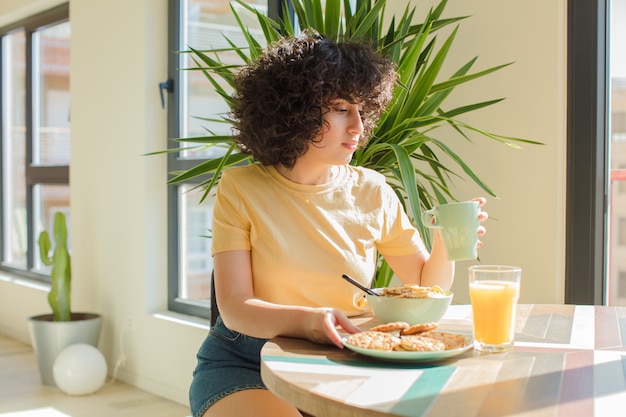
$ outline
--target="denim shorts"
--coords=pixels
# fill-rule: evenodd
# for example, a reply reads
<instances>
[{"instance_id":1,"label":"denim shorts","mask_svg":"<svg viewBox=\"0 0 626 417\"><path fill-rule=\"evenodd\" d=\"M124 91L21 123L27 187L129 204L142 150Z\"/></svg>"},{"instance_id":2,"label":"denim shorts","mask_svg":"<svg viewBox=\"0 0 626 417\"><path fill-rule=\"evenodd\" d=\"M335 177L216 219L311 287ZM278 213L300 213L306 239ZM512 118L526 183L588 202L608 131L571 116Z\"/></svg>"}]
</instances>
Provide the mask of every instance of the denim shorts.
<instances>
[{"instance_id":1,"label":"denim shorts","mask_svg":"<svg viewBox=\"0 0 626 417\"><path fill-rule=\"evenodd\" d=\"M197 365L193 373L193 378L189 393L191 411L194 417L199 417L218 400L236 392L249 389L267 389L260 376L260 352L267 339L254 338L228 329L219 317L201 346L197 354Z\"/></svg>"}]
</instances>

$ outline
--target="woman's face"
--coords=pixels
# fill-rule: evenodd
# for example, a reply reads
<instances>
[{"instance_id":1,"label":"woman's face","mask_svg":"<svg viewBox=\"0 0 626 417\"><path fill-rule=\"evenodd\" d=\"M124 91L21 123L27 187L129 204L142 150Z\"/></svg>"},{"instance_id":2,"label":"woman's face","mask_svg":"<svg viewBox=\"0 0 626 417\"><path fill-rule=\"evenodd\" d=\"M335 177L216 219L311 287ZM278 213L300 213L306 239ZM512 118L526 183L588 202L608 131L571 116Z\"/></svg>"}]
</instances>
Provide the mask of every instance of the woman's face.
<instances>
[{"instance_id":1,"label":"woman's face","mask_svg":"<svg viewBox=\"0 0 626 417\"><path fill-rule=\"evenodd\" d=\"M317 141L311 144L308 149L306 154L307 158L316 158L321 162L330 165L343 165L350 162L353 154L358 146L360 137L364 129L361 117L362 106L358 104L354 104L344 99L338 99L331 102L326 112L323 116L324 126L317 138Z\"/></svg>"}]
</instances>

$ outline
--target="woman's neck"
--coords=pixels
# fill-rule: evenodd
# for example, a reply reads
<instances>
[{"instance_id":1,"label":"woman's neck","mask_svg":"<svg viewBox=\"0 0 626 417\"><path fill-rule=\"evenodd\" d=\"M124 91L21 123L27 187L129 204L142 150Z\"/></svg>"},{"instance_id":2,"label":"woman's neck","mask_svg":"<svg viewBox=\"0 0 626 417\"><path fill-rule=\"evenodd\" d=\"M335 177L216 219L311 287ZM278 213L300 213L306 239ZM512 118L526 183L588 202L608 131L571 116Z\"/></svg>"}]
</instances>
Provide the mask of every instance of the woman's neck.
<instances>
[{"instance_id":1,"label":"woman's neck","mask_svg":"<svg viewBox=\"0 0 626 417\"><path fill-rule=\"evenodd\" d=\"M277 164L275 167L282 176L295 183L306 185L319 185L327 183L331 181L337 177L339 172L339 167L334 165L319 167L315 169L304 164L297 164L292 168L287 168L281 164Z\"/></svg>"}]
</instances>

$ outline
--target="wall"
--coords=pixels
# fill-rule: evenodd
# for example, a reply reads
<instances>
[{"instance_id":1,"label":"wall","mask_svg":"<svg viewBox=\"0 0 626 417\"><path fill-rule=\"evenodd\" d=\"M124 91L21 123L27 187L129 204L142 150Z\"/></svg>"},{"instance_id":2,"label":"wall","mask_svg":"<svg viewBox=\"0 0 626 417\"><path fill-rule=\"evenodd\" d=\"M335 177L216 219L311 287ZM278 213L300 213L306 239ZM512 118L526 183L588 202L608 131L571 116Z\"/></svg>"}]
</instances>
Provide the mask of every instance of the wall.
<instances>
[{"instance_id":1,"label":"wall","mask_svg":"<svg viewBox=\"0 0 626 417\"><path fill-rule=\"evenodd\" d=\"M101 312L106 319L100 345L111 370L124 358L118 377L123 381L185 404L197 348L206 334L205 324L166 313L166 263L165 158L143 155L164 148L165 111L161 109L157 84L166 79L167 23L167 0L117 0L99 1L73 0L70 5L72 28L71 84L72 106L72 156L71 167L74 288L75 309ZM458 66L478 54L477 69L512 61L516 64L464 88L453 98L460 103L505 96L504 102L467 118L474 125L498 133L543 141L546 145L514 150L476 137L475 144L461 145L461 153L498 194L486 207L493 219L487 223L488 231L480 254L482 262L515 264L524 267L522 302L563 302L564 249L565 71L566 1L530 1L450 0L447 16L473 15L462 23L453 51ZM0 332L29 343L25 318L48 310L42 286L28 286L7 276L0 276ZM0 5L0 26L60 3L52 0L4 0ZM460 262L454 287L458 302L467 302L466 262ZM465 198L485 194L473 187L459 184L459 194ZM388 10L403 8L394 0Z\"/></svg>"},{"instance_id":2,"label":"wall","mask_svg":"<svg viewBox=\"0 0 626 417\"><path fill-rule=\"evenodd\" d=\"M473 166L479 167L479 172L497 192L499 199L489 201L489 211L494 221L489 222L489 230L484 239L485 246L481 253L481 262L515 264L523 267L522 302L544 303L563 302L565 269L566 109L566 95L567 1L546 2L539 0L520 2L507 0L496 2L482 1L470 10L465 2L454 2L460 8L456 13L487 17L468 20L467 30L472 36L462 38L459 46L461 50L473 50L476 44L480 45L480 62L487 66L510 62L514 64L478 83L467 93L471 95L490 90L490 97L506 97L505 101L492 110L482 111L472 122L493 132L543 141L544 146L524 146L524 151L510 150L500 145L486 146L478 152L472 151L470 156ZM481 47L484 41L489 47Z\"/></svg>"}]
</instances>

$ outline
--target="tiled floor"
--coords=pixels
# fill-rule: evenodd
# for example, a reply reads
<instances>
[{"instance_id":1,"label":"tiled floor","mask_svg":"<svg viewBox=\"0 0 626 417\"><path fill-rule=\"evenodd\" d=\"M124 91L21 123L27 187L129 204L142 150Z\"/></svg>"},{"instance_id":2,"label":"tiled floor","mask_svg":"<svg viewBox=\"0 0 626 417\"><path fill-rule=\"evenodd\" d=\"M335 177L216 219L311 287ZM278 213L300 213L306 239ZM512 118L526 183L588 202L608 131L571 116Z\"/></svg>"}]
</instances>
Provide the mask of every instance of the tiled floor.
<instances>
[{"instance_id":1,"label":"tiled floor","mask_svg":"<svg viewBox=\"0 0 626 417\"><path fill-rule=\"evenodd\" d=\"M40 381L35 358L31 347L6 337L0 335L0 417L163 417L184 417L189 415L188 407L147 393L118 381L107 383L96 393L84 396L70 396L55 388L42 385Z\"/></svg>"}]
</instances>

